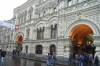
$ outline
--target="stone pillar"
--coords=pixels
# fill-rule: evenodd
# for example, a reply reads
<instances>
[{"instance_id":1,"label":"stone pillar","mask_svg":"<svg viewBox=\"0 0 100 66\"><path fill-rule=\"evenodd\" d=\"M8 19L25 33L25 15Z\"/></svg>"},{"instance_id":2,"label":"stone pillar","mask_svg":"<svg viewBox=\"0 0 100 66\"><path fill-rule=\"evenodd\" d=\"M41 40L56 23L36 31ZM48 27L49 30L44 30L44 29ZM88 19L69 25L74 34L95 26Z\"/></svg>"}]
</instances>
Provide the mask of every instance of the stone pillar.
<instances>
[{"instance_id":1,"label":"stone pillar","mask_svg":"<svg viewBox=\"0 0 100 66\"><path fill-rule=\"evenodd\" d=\"M68 36L64 45L67 47L63 50L65 50L64 55L64 57L68 59L69 55L70 47L72 43L71 42L70 36L69 38ZM65 60L66 60L66 59L65 58Z\"/></svg>"},{"instance_id":2,"label":"stone pillar","mask_svg":"<svg viewBox=\"0 0 100 66\"><path fill-rule=\"evenodd\" d=\"M43 55L47 55L50 51L49 52L50 47L47 43L43 45Z\"/></svg>"},{"instance_id":3,"label":"stone pillar","mask_svg":"<svg viewBox=\"0 0 100 66\"><path fill-rule=\"evenodd\" d=\"M45 39L50 38L51 38L51 27L45 27L44 30L44 38L47 38Z\"/></svg>"},{"instance_id":4,"label":"stone pillar","mask_svg":"<svg viewBox=\"0 0 100 66\"><path fill-rule=\"evenodd\" d=\"M37 38L37 29L34 29L33 32L33 36L31 38L32 40L36 40Z\"/></svg>"},{"instance_id":5,"label":"stone pillar","mask_svg":"<svg viewBox=\"0 0 100 66\"><path fill-rule=\"evenodd\" d=\"M95 52L96 50L95 56L96 54L99 58L100 60L100 35L93 35L94 42L93 43L96 47Z\"/></svg>"},{"instance_id":6,"label":"stone pillar","mask_svg":"<svg viewBox=\"0 0 100 66\"><path fill-rule=\"evenodd\" d=\"M33 38L33 27L31 27L30 30L29 38L32 40Z\"/></svg>"}]
</instances>

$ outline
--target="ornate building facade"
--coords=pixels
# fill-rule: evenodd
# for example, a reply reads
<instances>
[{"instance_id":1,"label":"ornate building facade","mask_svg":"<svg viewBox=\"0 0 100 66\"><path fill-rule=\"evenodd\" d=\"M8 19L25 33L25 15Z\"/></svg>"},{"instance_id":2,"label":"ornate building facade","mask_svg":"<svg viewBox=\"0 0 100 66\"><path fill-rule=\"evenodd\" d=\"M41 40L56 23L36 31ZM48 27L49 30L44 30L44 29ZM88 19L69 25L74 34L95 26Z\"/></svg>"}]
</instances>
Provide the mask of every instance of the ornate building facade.
<instances>
[{"instance_id":1,"label":"ornate building facade","mask_svg":"<svg viewBox=\"0 0 100 66\"><path fill-rule=\"evenodd\" d=\"M54 52L56 53L58 58L63 58L68 57L69 53L69 50L72 54L73 52L73 58L76 53L79 54L80 54L83 52L92 53L92 45L93 43L96 47L96 49L95 50L97 55L100 56L100 17L100 0L58 0L60 1L52 0L28 0L27 2L16 8L15 8L13 12L14 14L13 18L10 20L9 21L13 24L19 25L21 29L17 30L11 29L3 27L0 27L2 30L0 33L1 45L0 43L1 48L6 48L7 51L12 52L13 49L15 48L21 51L21 53L34 53L36 57L37 56L41 56L41 57L45 55L49 52Z\"/></svg>"}]
</instances>

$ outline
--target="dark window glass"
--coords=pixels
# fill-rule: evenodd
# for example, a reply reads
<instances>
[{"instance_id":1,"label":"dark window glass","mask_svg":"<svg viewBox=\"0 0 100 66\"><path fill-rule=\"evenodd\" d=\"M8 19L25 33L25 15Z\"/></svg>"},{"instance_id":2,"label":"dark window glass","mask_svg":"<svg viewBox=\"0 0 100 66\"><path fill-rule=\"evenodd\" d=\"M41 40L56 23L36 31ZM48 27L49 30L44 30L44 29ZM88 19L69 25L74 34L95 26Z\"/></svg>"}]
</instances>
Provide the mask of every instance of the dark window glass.
<instances>
[{"instance_id":1,"label":"dark window glass","mask_svg":"<svg viewBox=\"0 0 100 66\"><path fill-rule=\"evenodd\" d=\"M43 49L42 45L37 45L36 48L36 54L42 54Z\"/></svg>"},{"instance_id":2,"label":"dark window glass","mask_svg":"<svg viewBox=\"0 0 100 66\"><path fill-rule=\"evenodd\" d=\"M44 35L44 26L43 28L37 29L37 39L43 39Z\"/></svg>"},{"instance_id":3,"label":"dark window glass","mask_svg":"<svg viewBox=\"0 0 100 66\"><path fill-rule=\"evenodd\" d=\"M56 38L57 26L57 24L55 24L54 28L52 24L51 26L51 38Z\"/></svg>"}]
</instances>

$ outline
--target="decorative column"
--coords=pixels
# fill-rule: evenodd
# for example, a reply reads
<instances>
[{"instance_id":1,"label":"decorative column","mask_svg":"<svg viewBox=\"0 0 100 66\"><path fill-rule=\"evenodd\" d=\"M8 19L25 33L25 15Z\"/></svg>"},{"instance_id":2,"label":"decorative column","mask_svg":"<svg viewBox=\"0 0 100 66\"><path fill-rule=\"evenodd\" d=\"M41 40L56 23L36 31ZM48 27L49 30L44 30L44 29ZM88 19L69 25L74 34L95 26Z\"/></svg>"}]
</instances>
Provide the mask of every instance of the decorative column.
<instances>
[{"instance_id":1,"label":"decorative column","mask_svg":"<svg viewBox=\"0 0 100 66\"><path fill-rule=\"evenodd\" d=\"M44 43L43 46L43 55L47 55L47 53L51 52L49 51L50 47L48 43Z\"/></svg>"},{"instance_id":2,"label":"decorative column","mask_svg":"<svg viewBox=\"0 0 100 66\"><path fill-rule=\"evenodd\" d=\"M33 29L32 35L33 35L31 39L34 40L38 39L37 38L37 29Z\"/></svg>"},{"instance_id":3,"label":"decorative column","mask_svg":"<svg viewBox=\"0 0 100 66\"><path fill-rule=\"evenodd\" d=\"M64 51L65 49L64 56L64 57L68 59L69 55L70 47L72 43L71 42L71 38L69 37L68 36L64 45L65 45ZM65 60L66 60L66 59L65 58Z\"/></svg>"},{"instance_id":4,"label":"decorative column","mask_svg":"<svg viewBox=\"0 0 100 66\"><path fill-rule=\"evenodd\" d=\"M44 30L44 38L46 38L46 39L51 37L51 27L47 26L49 27L45 27Z\"/></svg>"},{"instance_id":5,"label":"decorative column","mask_svg":"<svg viewBox=\"0 0 100 66\"><path fill-rule=\"evenodd\" d=\"M94 42L93 43L96 47L95 52L96 50L95 56L96 54L99 58L100 60L100 35L93 35Z\"/></svg>"}]
</instances>

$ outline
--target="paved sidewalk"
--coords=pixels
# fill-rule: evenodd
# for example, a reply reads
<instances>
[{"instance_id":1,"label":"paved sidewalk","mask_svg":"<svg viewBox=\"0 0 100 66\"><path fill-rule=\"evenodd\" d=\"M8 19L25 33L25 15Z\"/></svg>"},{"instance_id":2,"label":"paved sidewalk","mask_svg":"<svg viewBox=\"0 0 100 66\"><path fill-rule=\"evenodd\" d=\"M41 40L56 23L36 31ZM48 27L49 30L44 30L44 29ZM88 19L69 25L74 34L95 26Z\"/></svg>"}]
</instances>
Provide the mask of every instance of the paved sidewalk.
<instances>
[{"instance_id":1,"label":"paved sidewalk","mask_svg":"<svg viewBox=\"0 0 100 66\"><path fill-rule=\"evenodd\" d=\"M19 56L17 57L28 59L41 62L46 62L46 59L37 58L33 58L27 57ZM62 61L57 61L57 64L64 65L68 66L66 65L68 65L67 62L66 60L66 62ZM12 56L14 55L9 55Z\"/></svg>"},{"instance_id":2,"label":"paved sidewalk","mask_svg":"<svg viewBox=\"0 0 100 66\"><path fill-rule=\"evenodd\" d=\"M33 58L21 56L19 56L17 57L28 59L41 62L45 62L45 64L47 60L46 59L36 58L35 57ZM59 59L56 63L59 65L63 65L68 66L68 65L67 61L59 61ZM70 66L75 66L75 61L73 61L73 65ZM14 56L12 54L9 56Z\"/></svg>"}]
</instances>

